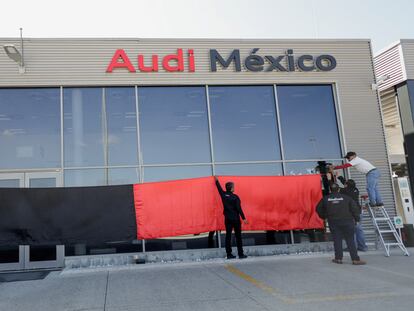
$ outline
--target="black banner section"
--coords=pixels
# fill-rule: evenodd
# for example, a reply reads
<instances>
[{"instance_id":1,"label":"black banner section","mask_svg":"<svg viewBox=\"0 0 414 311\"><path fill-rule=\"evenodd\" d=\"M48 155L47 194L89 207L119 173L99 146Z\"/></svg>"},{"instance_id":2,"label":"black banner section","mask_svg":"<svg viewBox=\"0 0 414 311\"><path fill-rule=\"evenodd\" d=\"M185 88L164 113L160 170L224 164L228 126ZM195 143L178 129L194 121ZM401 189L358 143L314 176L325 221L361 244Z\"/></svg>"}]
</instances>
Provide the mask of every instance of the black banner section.
<instances>
[{"instance_id":1,"label":"black banner section","mask_svg":"<svg viewBox=\"0 0 414 311\"><path fill-rule=\"evenodd\" d=\"M131 241L137 238L137 231L132 184L120 186L81 187L71 188L0 188L0 245L72 244L76 243L99 244L107 242L124 241Z\"/></svg>"}]
</instances>

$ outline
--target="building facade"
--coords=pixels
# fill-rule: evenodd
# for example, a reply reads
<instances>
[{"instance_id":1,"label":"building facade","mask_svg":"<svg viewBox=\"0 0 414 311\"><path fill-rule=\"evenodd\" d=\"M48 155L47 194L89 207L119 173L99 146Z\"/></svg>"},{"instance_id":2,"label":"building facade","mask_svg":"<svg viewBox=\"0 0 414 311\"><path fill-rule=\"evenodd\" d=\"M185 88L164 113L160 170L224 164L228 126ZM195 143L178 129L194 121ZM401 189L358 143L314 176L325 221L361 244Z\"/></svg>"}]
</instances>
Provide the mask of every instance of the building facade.
<instances>
[{"instance_id":1,"label":"building facade","mask_svg":"<svg viewBox=\"0 0 414 311\"><path fill-rule=\"evenodd\" d=\"M21 51L24 61L20 66L4 52L0 51L0 187L93 186L157 181L215 175L285 175L314 173L318 161L340 164L346 151L354 151L374 164L382 173L380 188L387 208L395 214L393 190L378 94L371 86L376 83L370 40L245 40L183 39L23 39L23 50L19 39L0 39L0 44L6 47L12 45ZM351 169L348 174L355 179L360 189L365 189L365 177Z\"/></svg>"}]
</instances>

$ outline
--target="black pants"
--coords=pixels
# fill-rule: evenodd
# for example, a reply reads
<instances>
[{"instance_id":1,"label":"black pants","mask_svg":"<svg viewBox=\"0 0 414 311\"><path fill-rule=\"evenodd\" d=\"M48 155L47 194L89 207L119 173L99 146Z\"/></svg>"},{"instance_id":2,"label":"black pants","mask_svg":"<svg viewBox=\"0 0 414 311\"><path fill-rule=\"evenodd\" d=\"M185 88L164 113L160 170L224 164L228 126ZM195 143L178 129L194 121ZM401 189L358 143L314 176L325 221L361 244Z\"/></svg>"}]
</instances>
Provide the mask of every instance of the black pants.
<instances>
[{"instance_id":1,"label":"black pants","mask_svg":"<svg viewBox=\"0 0 414 311\"><path fill-rule=\"evenodd\" d=\"M214 235L216 231L210 231L208 237L208 248L214 248L215 246Z\"/></svg>"},{"instance_id":2,"label":"black pants","mask_svg":"<svg viewBox=\"0 0 414 311\"><path fill-rule=\"evenodd\" d=\"M225 244L227 256L228 255L232 253L231 242L231 238L233 227L235 234L237 247L239 256L243 255L243 251L241 233L241 222L238 220L235 221L225 219L226 235L226 242Z\"/></svg>"},{"instance_id":3,"label":"black pants","mask_svg":"<svg viewBox=\"0 0 414 311\"><path fill-rule=\"evenodd\" d=\"M335 253L335 259L342 260L343 254L342 239L345 239L352 260L360 260L359 256L358 256L354 237L355 231L355 224L353 220L329 220L329 227L333 237Z\"/></svg>"}]
</instances>

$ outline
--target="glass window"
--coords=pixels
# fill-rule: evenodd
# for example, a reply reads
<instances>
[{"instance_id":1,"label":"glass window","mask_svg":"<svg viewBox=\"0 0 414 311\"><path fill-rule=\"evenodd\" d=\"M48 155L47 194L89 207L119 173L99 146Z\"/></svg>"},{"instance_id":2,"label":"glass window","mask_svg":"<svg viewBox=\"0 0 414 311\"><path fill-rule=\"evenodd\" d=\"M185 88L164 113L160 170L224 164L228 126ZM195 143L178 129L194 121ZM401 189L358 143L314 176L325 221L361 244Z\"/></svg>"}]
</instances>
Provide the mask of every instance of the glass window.
<instances>
[{"instance_id":1,"label":"glass window","mask_svg":"<svg viewBox=\"0 0 414 311\"><path fill-rule=\"evenodd\" d=\"M43 188L56 187L56 178L30 178L29 183L29 187L32 188Z\"/></svg>"},{"instance_id":2,"label":"glass window","mask_svg":"<svg viewBox=\"0 0 414 311\"><path fill-rule=\"evenodd\" d=\"M285 159L314 159L341 158L341 154L337 123L334 100L331 85L286 85L277 87L278 100L282 135L284 147Z\"/></svg>"},{"instance_id":3,"label":"glass window","mask_svg":"<svg viewBox=\"0 0 414 311\"><path fill-rule=\"evenodd\" d=\"M285 166L286 170L286 175L291 175L312 174L318 174L319 170L317 169L318 163L319 162L306 161L308 162L286 162ZM329 160L320 160L326 162L326 164L331 164L334 166L342 165L344 161L338 160L331 160L327 159ZM342 170L335 170L337 171L339 175L343 175L344 171Z\"/></svg>"},{"instance_id":4,"label":"glass window","mask_svg":"<svg viewBox=\"0 0 414 311\"><path fill-rule=\"evenodd\" d=\"M209 141L208 120L206 104L205 87L141 87L139 90L139 103L140 123L142 143L143 160L145 164L174 163L202 163L211 162Z\"/></svg>"},{"instance_id":5,"label":"glass window","mask_svg":"<svg viewBox=\"0 0 414 311\"><path fill-rule=\"evenodd\" d=\"M106 185L105 169L81 169L79 170L65 170L64 177L65 187L91 186L95 186Z\"/></svg>"},{"instance_id":6,"label":"glass window","mask_svg":"<svg viewBox=\"0 0 414 311\"><path fill-rule=\"evenodd\" d=\"M102 88L64 88L64 158L65 166L91 166L104 165L104 146L103 111Z\"/></svg>"},{"instance_id":7,"label":"glass window","mask_svg":"<svg viewBox=\"0 0 414 311\"><path fill-rule=\"evenodd\" d=\"M108 170L108 184L110 185L131 184L139 183L139 169L137 168L114 168Z\"/></svg>"},{"instance_id":8,"label":"glass window","mask_svg":"<svg viewBox=\"0 0 414 311\"><path fill-rule=\"evenodd\" d=\"M0 179L0 188L19 188L20 186L20 179Z\"/></svg>"},{"instance_id":9,"label":"glass window","mask_svg":"<svg viewBox=\"0 0 414 311\"><path fill-rule=\"evenodd\" d=\"M164 181L182 179L212 176L212 168L208 164L204 166L185 166L163 167L144 167L144 182Z\"/></svg>"},{"instance_id":10,"label":"glass window","mask_svg":"<svg viewBox=\"0 0 414 311\"><path fill-rule=\"evenodd\" d=\"M131 165L138 164L137 137L136 108L135 99L135 88L117 87L119 88L105 88L105 98L107 119L108 143L108 165Z\"/></svg>"},{"instance_id":11,"label":"glass window","mask_svg":"<svg viewBox=\"0 0 414 311\"><path fill-rule=\"evenodd\" d=\"M320 174L319 162L287 162L285 165L286 172L285 175L299 175L316 174ZM342 187L345 180L344 178L345 174L345 170L336 170L335 173L337 177L342 177L337 179L338 184ZM344 163L339 160L324 160L327 164L331 164L334 166L341 165Z\"/></svg>"},{"instance_id":12,"label":"glass window","mask_svg":"<svg viewBox=\"0 0 414 311\"><path fill-rule=\"evenodd\" d=\"M60 167L60 90L57 88L38 88L36 89L26 88L24 89L0 89L0 168L4 169L19 168L49 168Z\"/></svg>"},{"instance_id":13,"label":"glass window","mask_svg":"<svg viewBox=\"0 0 414 311\"><path fill-rule=\"evenodd\" d=\"M273 86L218 86L214 87L209 87L209 94L215 161L245 161L280 160L280 151L276 118L274 93Z\"/></svg>"},{"instance_id":14,"label":"glass window","mask_svg":"<svg viewBox=\"0 0 414 311\"><path fill-rule=\"evenodd\" d=\"M285 171L286 171L285 175L302 175L313 174L317 174L316 169L319 163L315 162L286 162L285 165Z\"/></svg>"},{"instance_id":15,"label":"glass window","mask_svg":"<svg viewBox=\"0 0 414 311\"><path fill-rule=\"evenodd\" d=\"M218 244L217 235L209 236L209 232L205 233L202 233L190 235L186 235L156 239L150 239L145 241L145 245L146 251L158 251L173 250L196 249L200 249L218 247L217 244ZM221 244L224 245L224 240Z\"/></svg>"},{"instance_id":16,"label":"glass window","mask_svg":"<svg viewBox=\"0 0 414 311\"><path fill-rule=\"evenodd\" d=\"M223 175L244 176L279 176L283 175L282 167L281 163L266 163L264 164L234 164L216 165L215 168L216 175Z\"/></svg>"}]
</instances>

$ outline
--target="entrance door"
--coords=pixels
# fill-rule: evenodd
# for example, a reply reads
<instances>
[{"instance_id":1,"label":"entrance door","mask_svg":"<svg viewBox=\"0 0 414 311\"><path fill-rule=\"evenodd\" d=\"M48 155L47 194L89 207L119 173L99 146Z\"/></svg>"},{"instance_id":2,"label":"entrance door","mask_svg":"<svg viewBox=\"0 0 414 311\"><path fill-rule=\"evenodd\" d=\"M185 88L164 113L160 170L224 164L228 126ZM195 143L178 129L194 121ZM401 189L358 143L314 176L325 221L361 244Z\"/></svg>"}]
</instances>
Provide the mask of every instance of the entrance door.
<instances>
[{"instance_id":1,"label":"entrance door","mask_svg":"<svg viewBox=\"0 0 414 311\"><path fill-rule=\"evenodd\" d=\"M19 270L24 268L24 246L0 246L0 270ZM24 187L24 173L5 173L0 175L0 188L17 188Z\"/></svg>"},{"instance_id":2,"label":"entrance door","mask_svg":"<svg viewBox=\"0 0 414 311\"><path fill-rule=\"evenodd\" d=\"M25 173L25 185L23 185L27 188L42 188L57 187L61 187L62 185L62 174L58 172L31 172L29 173Z\"/></svg>"},{"instance_id":3,"label":"entrance door","mask_svg":"<svg viewBox=\"0 0 414 311\"><path fill-rule=\"evenodd\" d=\"M0 188L40 188L57 187L61 187L63 184L62 174L59 172L27 172L25 173L0 173Z\"/></svg>"},{"instance_id":4,"label":"entrance door","mask_svg":"<svg viewBox=\"0 0 414 311\"><path fill-rule=\"evenodd\" d=\"M0 270L18 270L44 268L49 268L62 267L64 260L64 245L58 245L32 246L24 245L19 245L21 246L0 247ZM63 180L61 172L27 172L25 173L8 173L0 174L0 188L17 188L21 187L30 188L38 188L59 187L63 185Z\"/></svg>"},{"instance_id":5,"label":"entrance door","mask_svg":"<svg viewBox=\"0 0 414 311\"><path fill-rule=\"evenodd\" d=\"M24 173L4 173L0 174L0 188L19 188L24 187Z\"/></svg>"}]
</instances>

